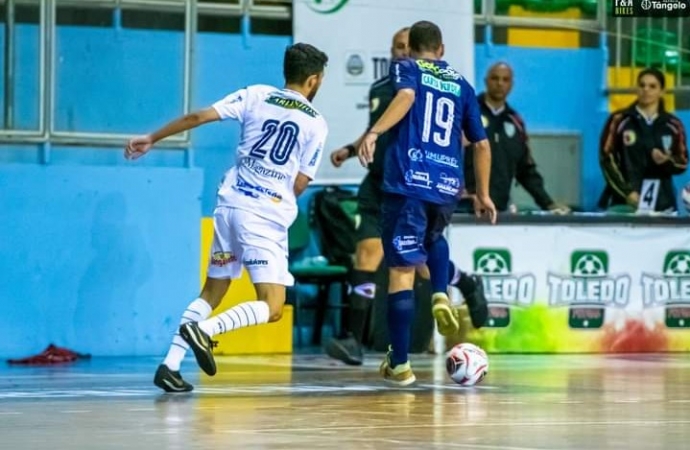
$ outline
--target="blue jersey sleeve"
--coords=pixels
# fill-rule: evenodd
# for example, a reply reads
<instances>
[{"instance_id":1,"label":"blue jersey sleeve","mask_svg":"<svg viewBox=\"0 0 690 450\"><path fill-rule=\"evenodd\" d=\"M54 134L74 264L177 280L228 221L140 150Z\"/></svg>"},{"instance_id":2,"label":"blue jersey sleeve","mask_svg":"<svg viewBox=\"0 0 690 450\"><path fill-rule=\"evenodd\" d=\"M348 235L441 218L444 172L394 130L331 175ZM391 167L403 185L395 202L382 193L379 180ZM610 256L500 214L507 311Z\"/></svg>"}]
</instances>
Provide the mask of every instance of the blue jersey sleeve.
<instances>
[{"instance_id":1,"label":"blue jersey sleeve","mask_svg":"<svg viewBox=\"0 0 690 450\"><path fill-rule=\"evenodd\" d=\"M404 88L417 90L418 80L416 67L413 60L409 59L402 59L394 61L391 65L390 77L393 81L396 92Z\"/></svg>"},{"instance_id":2,"label":"blue jersey sleeve","mask_svg":"<svg viewBox=\"0 0 690 450\"><path fill-rule=\"evenodd\" d=\"M473 88L467 83L463 86L464 108L462 126L462 130L467 140L471 143L475 143L484 139L487 137L481 118L478 102Z\"/></svg>"}]
</instances>

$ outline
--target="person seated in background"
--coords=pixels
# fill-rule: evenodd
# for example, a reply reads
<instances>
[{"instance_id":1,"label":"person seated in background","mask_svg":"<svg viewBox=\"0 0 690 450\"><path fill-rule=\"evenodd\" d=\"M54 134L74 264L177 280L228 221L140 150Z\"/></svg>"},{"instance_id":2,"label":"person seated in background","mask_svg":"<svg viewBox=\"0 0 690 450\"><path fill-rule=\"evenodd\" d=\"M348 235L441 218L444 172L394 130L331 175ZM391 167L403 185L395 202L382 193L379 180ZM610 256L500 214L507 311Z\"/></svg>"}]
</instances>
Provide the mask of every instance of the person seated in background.
<instances>
[{"instance_id":1,"label":"person seated in background","mask_svg":"<svg viewBox=\"0 0 690 450\"><path fill-rule=\"evenodd\" d=\"M506 101L513 85L513 70L506 62L500 62L491 66L487 72L485 79L486 92L478 94L478 100L483 124L490 142L492 158L490 181L490 196L499 212L505 212L509 209L511 187L514 180L524 187L540 208L563 214L569 213L570 209L553 201L546 191L543 178L539 172L530 150L525 125L521 117ZM473 162L473 146L465 146L465 155L464 159L467 195L472 196L475 192L475 184Z\"/></svg>"},{"instance_id":2,"label":"person seated in background","mask_svg":"<svg viewBox=\"0 0 690 450\"><path fill-rule=\"evenodd\" d=\"M678 117L666 111L663 98L665 83L665 75L656 68L647 68L639 73L637 80L638 89L636 101L631 105L610 115L601 133L600 156L600 163L607 185L599 201L599 207L603 209L617 205L628 205L636 210L640 204L640 196L650 210L670 212L677 211L676 193L671 176L683 173L687 169L688 157L684 127Z\"/></svg>"}]
</instances>

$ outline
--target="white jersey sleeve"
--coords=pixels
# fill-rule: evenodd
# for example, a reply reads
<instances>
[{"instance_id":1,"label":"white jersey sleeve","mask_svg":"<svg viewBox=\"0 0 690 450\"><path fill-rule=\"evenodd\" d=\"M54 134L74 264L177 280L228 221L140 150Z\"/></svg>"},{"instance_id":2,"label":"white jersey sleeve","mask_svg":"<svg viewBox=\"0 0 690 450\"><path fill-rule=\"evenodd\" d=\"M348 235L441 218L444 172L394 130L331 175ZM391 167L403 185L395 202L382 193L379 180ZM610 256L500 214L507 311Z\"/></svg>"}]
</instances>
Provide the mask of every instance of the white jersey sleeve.
<instances>
[{"instance_id":1,"label":"white jersey sleeve","mask_svg":"<svg viewBox=\"0 0 690 450\"><path fill-rule=\"evenodd\" d=\"M244 120L244 116L247 109L248 101L248 90L244 88L230 94L224 98L214 103L212 106L220 116L221 120L233 119L239 121L241 124Z\"/></svg>"},{"instance_id":2,"label":"white jersey sleeve","mask_svg":"<svg viewBox=\"0 0 690 450\"><path fill-rule=\"evenodd\" d=\"M323 155L323 151L328 132L328 128L325 120L320 120L317 126L314 130L310 138L307 142L300 156L300 161L299 172L313 180L319 167Z\"/></svg>"}]
</instances>

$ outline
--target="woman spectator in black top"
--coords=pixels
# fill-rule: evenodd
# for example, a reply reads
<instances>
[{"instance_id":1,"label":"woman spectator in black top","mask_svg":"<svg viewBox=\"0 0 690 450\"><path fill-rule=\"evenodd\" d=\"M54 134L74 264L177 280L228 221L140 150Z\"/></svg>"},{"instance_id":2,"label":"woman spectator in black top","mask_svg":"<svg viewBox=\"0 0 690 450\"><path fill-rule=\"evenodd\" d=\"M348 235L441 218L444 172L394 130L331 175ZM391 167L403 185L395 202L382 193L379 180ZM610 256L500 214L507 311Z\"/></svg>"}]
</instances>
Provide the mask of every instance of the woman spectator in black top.
<instances>
[{"instance_id":1,"label":"woman spectator in black top","mask_svg":"<svg viewBox=\"0 0 690 450\"><path fill-rule=\"evenodd\" d=\"M637 100L628 108L617 111L610 115L601 134L600 153L600 164L607 182L607 188L599 203L599 207L627 204L637 209L641 195L648 202L653 200L653 191L641 192L644 180L650 180L646 185L650 187L658 183L658 193L655 204L649 205L656 211L677 211L676 193L671 176L683 173L687 167L688 157L684 127L678 118L665 110L663 96L665 85L665 78L662 72L653 68L647 68L639 73L637 80L638 87Z\"/></svg>"}]
</instances>

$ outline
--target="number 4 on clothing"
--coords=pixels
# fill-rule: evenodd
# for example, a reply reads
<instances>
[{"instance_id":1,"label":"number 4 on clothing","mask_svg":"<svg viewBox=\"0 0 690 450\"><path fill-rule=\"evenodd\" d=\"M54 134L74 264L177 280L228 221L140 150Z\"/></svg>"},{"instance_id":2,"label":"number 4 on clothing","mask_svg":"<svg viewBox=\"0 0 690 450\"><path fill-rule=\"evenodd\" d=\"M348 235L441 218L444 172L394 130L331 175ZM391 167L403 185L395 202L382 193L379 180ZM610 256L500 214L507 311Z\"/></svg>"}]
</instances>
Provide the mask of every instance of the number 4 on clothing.
<instances>
[{"instance_id":1,"label":"number 4 on clothing","mask_svg":"<svg viewBox=\"0 0 690 450\"><path fill-rule=\"evenodd\" d=\"M655 208L659 191L660 182L656 179L645 179L642 184L641 193L638 205L638 211L643 212L653 212Z\"/></svg>"}]
</instances>

